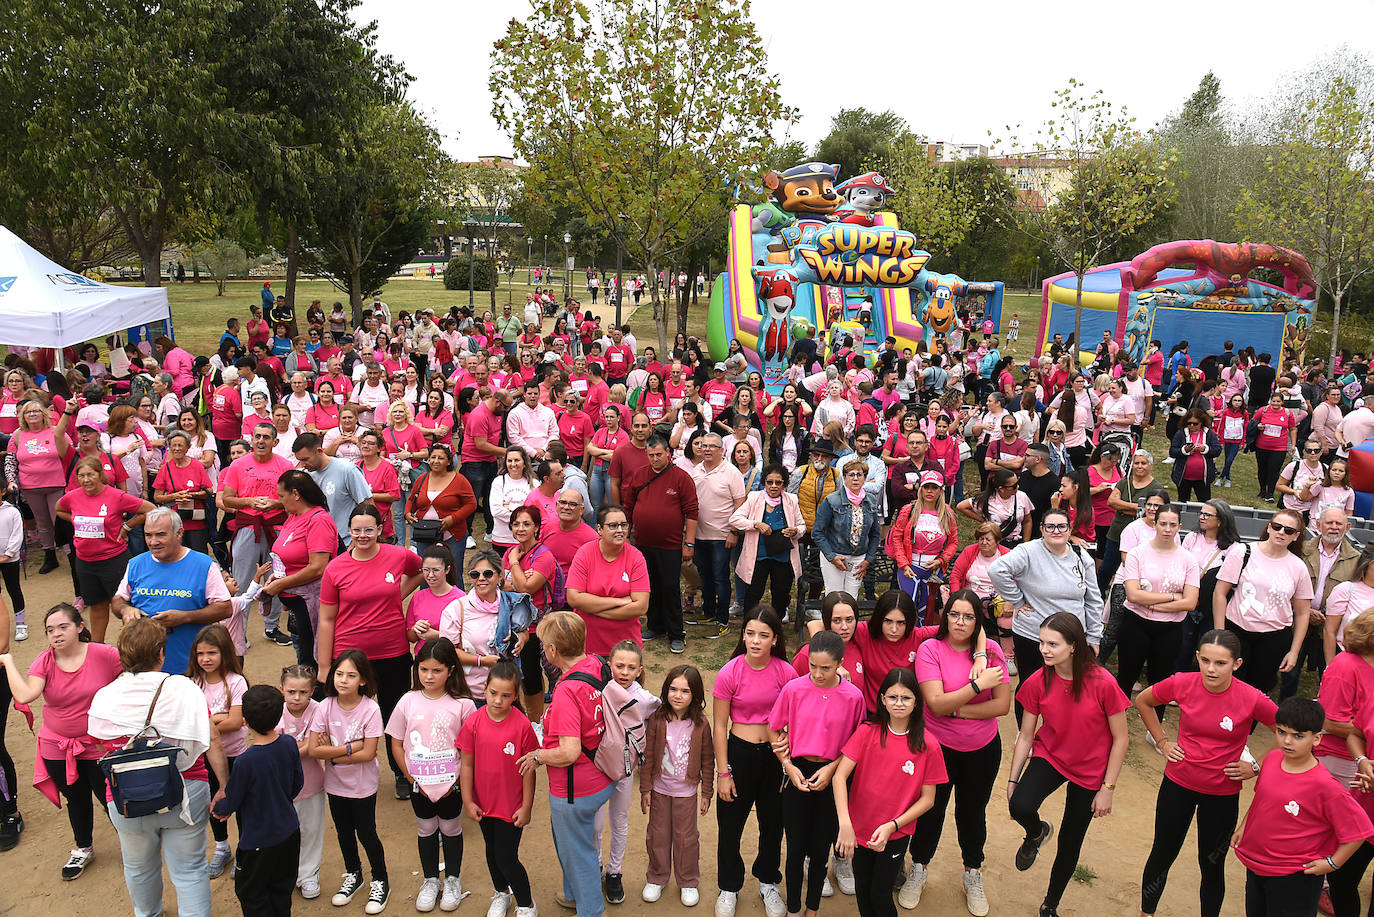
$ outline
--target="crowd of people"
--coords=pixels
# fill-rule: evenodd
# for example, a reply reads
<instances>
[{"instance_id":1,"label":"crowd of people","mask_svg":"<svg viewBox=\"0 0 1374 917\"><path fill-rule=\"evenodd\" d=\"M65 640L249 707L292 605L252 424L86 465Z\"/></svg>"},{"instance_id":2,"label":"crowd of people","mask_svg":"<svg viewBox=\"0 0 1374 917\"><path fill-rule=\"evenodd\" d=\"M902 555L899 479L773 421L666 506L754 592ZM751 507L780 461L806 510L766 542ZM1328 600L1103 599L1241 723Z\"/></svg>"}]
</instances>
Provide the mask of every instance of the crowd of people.
<instances>
[{"instance_id":1,"label":"crowd of people","mask_svg":"<svg viewBox=\"0 0 1374 917\"><path fill-rule=\"evenodd\" d=\"M795 341L782 389L772 393L734 340L722 362L681 333L664 354L569 300L551 310L533 293L522 309L396 312L379 298L357 318L312 304L302 324L267 285L244 328L232 317L214 353L195 356L167 337L105 354L92 342L66 373L16 349L0 389L0 435L5 436L0 556L10 619L0 631L0 703L42 703L33 786L67 808L74 844L61 878L77 880L93 861L95 806L110 812L135 914L160 914L164 863L184 915L209 914L211 881L230 871L245 912L289 913L293 896L320 897L323 844L331 824L346 873L331 903L385 910L400 842L376 827L382 769L415 812L419 911L456 910L463 896L464 820L480 828L495 917L538 913L519 849L524 827L548 821L563 878L555 902L588 917L627 899L624 865L637 782L648 865L639 896L651 904L674 882L684 906L698 905L710 867L697 824L716 805L715 915L735 917L749 868L767 917L816 913L837 888L867 917L919 907L952 800L963 897L975 917L991 911L983 874L988 830L999 823L1023 837L1012 865L1024 872L1058 831L1040 915L1057 915L1093 820L1112 814L1133 709L1165 762L1151 847L1142 847L1141 914L1152 915L1195 820L1202 914L1220 914L1228 848L1245 864L1247 914L1358 914L1360 880L1374 858L1374 762L1366 755L1374 704L1374 552L1347 539L1354 503L1345 454L1374 431L1374 375L1360 354L1345 355L1337 374L1227 347L1192 366L1187 341L1133 364L1107 335L1086 367L1056 334L1041 357L1016 367L988 323L962 322L959 344L859 352L851 339ZM122 812L99 761L148 726L178 749L182 804L151 815ZM25 673L9 650L31 637L19 574L27 550L42 550L41 576L70 576L72 597L35 620L48 644ZM1228 487L1241 450L1255 453L1260 501L1280 501L1260 541L1246 544L1214 486ZM22 793L0 722L0 851L22 842ZM244 657L261 645L290 659L276 684L249 684ZM645 644L684 658L648 684ZM720 669L690 662L722 637L737 645ZM1142 446L1162 411L1170 450L1160 462ZM1246 745L1257 726L1273 731L1275 750L1257 760ZM1184 532L1177 500L1197 504L1195 530ZM989 810L1005 763L1006 814ZM1007 761L998 722L1011 715L1015 739ZM1253 803L1241 819L1240 788L1257 777ZM1300 697L1303 670L1315 672L1316 699ZM1057 828L1041 811L1064 788Z\"/></svg>"}]
</instances>

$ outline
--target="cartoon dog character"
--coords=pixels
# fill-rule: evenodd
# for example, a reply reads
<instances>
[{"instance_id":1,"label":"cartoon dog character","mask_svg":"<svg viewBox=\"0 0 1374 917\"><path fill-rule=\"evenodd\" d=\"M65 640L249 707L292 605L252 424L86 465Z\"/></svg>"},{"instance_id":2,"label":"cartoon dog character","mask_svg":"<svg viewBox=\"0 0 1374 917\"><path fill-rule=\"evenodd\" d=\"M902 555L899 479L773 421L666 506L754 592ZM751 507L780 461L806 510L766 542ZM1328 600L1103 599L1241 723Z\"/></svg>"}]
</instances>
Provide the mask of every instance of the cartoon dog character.
<instances>
[{"instance_id":1,"label":"cartoon dog character","mask_svg":"<svg viewBox=\"0 0 1374 917\"><path fill-rule=\"evenodd\" d=\"M765 175L764 182L778 208L783 211L800 217L823 218L833 213L844 201L834 188L840 165L811 162L788 169L782 173L770 172Z\"/></svg>"},{"instance_id":2,"label":"cartoon dog character","mask_svg":"<svg viewBox=\"0 0 1374 917\"><path fill-rule=\"evenodd\" d=\"M921 285L931 296L922 316L922 322L936 337L943 337L953 328L955 316L954 299L967 293L967 284L956 277L928 274Z\"/></svg>"},{"instance_id":3,"label":"cartoon dog character","mask_svg":"<svg viewBox=\"0 0 1374 917\"><path fill-rule=\"evenodd\" d=\"M788 320L795 301L795 291L791 280L777 271L759 275L762 285L760 297L764 305L763 325L760 329L759 344L760 355L765 362L785 358L790 345Z\"/></svg>"},{"instance_id":4,"label":"cartoon dog character","mask_svg":"<svg viewBox=\"0 0 1374 917\"><path fill-rule=\"evenodd\" d=\"M878 172L871 171L850 179L837 186L836 190L845 197L846 203L837 210L836 215L842 222L870 227L875 224L874 213L883 207L895 192Z\"/></svg>"}]
</instances>

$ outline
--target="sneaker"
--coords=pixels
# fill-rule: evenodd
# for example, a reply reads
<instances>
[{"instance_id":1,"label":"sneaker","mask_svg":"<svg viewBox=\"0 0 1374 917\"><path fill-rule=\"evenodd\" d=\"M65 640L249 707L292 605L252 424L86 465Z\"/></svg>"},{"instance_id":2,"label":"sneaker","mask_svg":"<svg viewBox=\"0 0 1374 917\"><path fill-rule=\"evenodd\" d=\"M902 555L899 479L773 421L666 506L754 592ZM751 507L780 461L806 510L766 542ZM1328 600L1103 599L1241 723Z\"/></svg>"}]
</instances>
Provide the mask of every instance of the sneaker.
<instances>
[{"instance_id":1,"label":"sneaker","mask_svg":"<svg viewBox=\"0 0 1374 917\"><path fill-rule=\"evenodd\" d=\"M265 637L271 642L281 646L293 646L292 638L288 635L283 633L278 629L275 628L270 630L265 630Z\"/></svg>"},{"instance_id":2,"label":"sneaker","mask_svg":"<svg viewBox=\"0 0 1374 917\"><path fill-rule=\"evenodd\" d=\"M226 845L217 844L209 862L208 868L209 878L213 879L219 877L233 860L233 854L231 848Z\"/></svg>"},{"instance_id":3,"label":"sneaker","mask_svg":"<svg viewBox=\"0 0 1374 917\"><path fill-rule=\"evenodd\" d=\"M1253 768L1257 768L1258 764L1247 744L1243 749L1239 760L1249 765Z\"/></svg>"},{"instance_id":4,"label":"sneaker","mask_svg":"<svg viewBox=\"0 0 1374 917\"><path fill-rule=\"evenodd\" d=\"M1015 868L1020 871L1025 871L1031 868L1037 858L1041 845L1051 837L1053 828L1049 822L1042 820L1040 833L1038 837L1024 839L1015 855Z\"/></svg>"},{"instance_id":5,"label":"sneaker","mask_svg":"<svg viewBox=\"0 0 1374 917\"><path fill-rule=\"evenodd\" d=\"M923 865L913 863L902 886L898 892L898 904L905 909L914 909L919 905L928 876L928 868Z\"/></svg>"},{"instance_id":6,"label":"sneaker","mask_svg":"<svg viewBox=\"0 0 1374 917\"><path fill-rule=\"evenodd\" d=\"M1017 677L1019 674L1017 666L1013 656L1008 655L1006 659L1007 667L1007 673L1009 677Z\"/></svg>"},{"instance_id":7,"label":"sneaker","mask_svg":"<svg viewBox=\"0 0 1374 917\"><path fill-rule=\"evenodd\" d=\"M555 893L554 900L556 904L562 908L569 910L576 911L577 908L576 901L566 899L560 891Z\"/></svg>"},{"instance_id":8,"label":"sneaker","mask_svg":"<svg viewBox=\"0 0 1374 917\"><path fill-rule=\"evenodd\" d=\"M664 889L663 885L651 883L646 883L642 891L641 896L643 901L651 903L659 901Z\"/></svg>"},{"instance_id":9,"label":"sneaker","mask_svg":"<svg viewBox=\"0 0 1374 917\"><path fill-rule=\"evenodd\" d=\"M298 885L304 899L314 899L319 897L321 893L321 889L318 880L307 880Z\"/></svg>"},{"instance_id":10,"label":"sneaker","mask_svg":"<svg viewBox=\"0 0 1374 917\"><path fill-rule=\"evenodd\" d=\"M1233 487L1231 479L1227 478L1224 483L1224 487L1229 488Z\"/></svg>"},{"instance_id":11,"label":"sneaker","mask_svg":"<svg viewBox=\"0 0 1374 917\"><path fill-rule=\"evenodd\" d=\"M989 905L983 887L980 869L972 869L963 871L963 881L968 910L973 917L987 917L989 910Z\"/></svg>"},{"instance_id":12,"label":"sneaker","mask_svg":"<svg viewBox=\"0 0 1374 917\"><path fill-rule=\"evenodd\" d=\"M458 908L464 896L460 877L451 875L444 878L442 895L439 905L441 911L450 912ZM500 913L504 915L504 910Z\"/></svg>"},{"instance_id":13,"label":"sneaker","mask_svg":"<svg viewBox=\"0 0 1374 917\"><path fill-rule=\"evenodd\" d=\"M343 874L341 886L331 900L333 906L340 907L348 904L362 884L360 874L351 872Z\"/></svg>"},{"instance_id":14,"label":"sneaker","mask_svg":"<svg viewBox=\"0 0 1374 917\"><path fill-rule=\"evenodd\" d=\"M684 888L680 889L680 895L681 903L687 907L693 907L697 905L700 899L699 890L694 888Z\"/></svg>"},{"instance_id":15,"label":"sneaker","mask_svg":"<svg viewBox=\"0 0 1374 917\"><path fill-rule=\"evenodd\" d=\"M469 550L473 549L477 547L477 543L472 535L469 535L466 540L465 544L465 548Z\"/></svg>"},{"instance_id":16,"label":"sneaker","mask_svg":"<svg viewBox=\"0 0 1374 917\"><path fill-rule=\"evenodd\" d=\"M729 608L729 616L732 618L742 618L744 611L742 603L732 603Z\"/></svg>"},{"instance_id":17,"label":"sneaker","mask_svg":"<svg viewBox=\"0 0 1374 917\"><path fill-rule=\"evenodd\" d=\"M516 907L516 917L538 917L537 904L533 904L528 907Z\"/></svg>"},{"instance_id":18,"label":"sneaker","mask_svg":"<svg viewBox=\"0 0 1374 917\"><path fill-rule=\"evenodd\" d=\"M715 908L715 917L735 917L737 907L738 893L734 892L721 891L718 896Z\"/></svg>"},{"instance_id":19,"label":"sneaker","mask_svg":"<svg viewBox=\"0 0 1374 917\"><path fill-rule=\"evenodd\" d=\"M715 616L704 611L686 619L688 624L695 625L708 626L717 624Z\"/></svg>"},{"instance_id":20,"label":"sneaker","mask_svg":"<svg viewBox=\"0 0 1374 917\"><path fill-rule=\"evenodd\" d=\"M685 653L685 640L682 638L673 638L670 642L670 651L675 654L681 654Z\"/></svg>"},{"instance_id":21,"label":"sneaker","mask_svg":"<svg viewBox=\"0 0 1374 917\"><path fill-rule=\"evenodd\" d=\"M365 913L371 915L380 914L385 908L389 898L389 884L387 880L374 880L370 883L368 900L365 909Z\"/></svg>"},{"instance_id":22,"label":"sneaker","mask_svg":"<svg viewBox=\"0 0 1374 917\"><path fill-rule=\"evenodd\" d=\"M623 878L622 874L607 872L603 880L603 887L607 903L614 904L624 903L626 897L623 884Z\"/></svg>"},{"instance_id":23,"label":"sneaker","mask_svg":"<svg viewBox=\"0 0 1374 917\"><path fill-rule=\"evenodd\" d=\"M842 894L855 895L855 884L852 860L844 857L836 856L834 860L834 868L836 884Z\"/></svg>"},{"instance_id":24,"label":"sneaker","mask_svg":"<svg viewBox=\"0 0 1374 917\"><path fill-rule=\"evenodd\" d=\"M406 781L404 777L398 775L395 779L394 790L394 795L397 800L410 800L412 793L412 788L409 782Z\"/></svg>"},{"instance_id":25,"label":"sneaker","mask_svg":"<svg viewBox=\"0 0 1374 917\"><path fill-rule=\"evenodd\" d=\"M1173 457L1166 457L1163 462L1163 464L1170 465L1174 464L1175 460Z\"/></svg>"},{"instance_id":26,"label":"sneaker","mask_svg":"<svg viewBox=\"0 0 1374 917\"><path fill-rule=\"evenodd\" d=\"M821 895L824 898L833 897L835 893L828 874L823 879Z\"/></svg>"},{"instance_id":27,"label":"sneaker","mask_svg":"<svg viewBox=\"0 0 1374 917\"><path fill-rule=\"evenodd\" d=\"M487 917L506 917L513 899L513 894L508 891L498 891L493 896L487 913Z\"/></svg>"},{"instance_id":28,"label":"sneaker","mask_svg":"<svg viewBox=\"0 0 1374 917\"><path fill-rule=\"evenodd\" d=\"M649 628L644 628L641 632L641 638L645 643L653 640L659 639L667 635L666 633L653 630Z\"/></svg>"},{"instance_id":29,"label":"sneaker","mask_svg":"<svg viewBox=\"0 0 1374 917\"><path fill-rule=\"evenodd\" d=\"M442 885L438 877L426 877L415 899L416 910L422 912L430 912L436 907L441 891Z\"/></svg>"},{"instance_id":30,"label":"sneaker","mask_svg":"<svg viewBox=\"0 0 1374 917\"><path fill-rule=\"evenodd\" d=\"M86 867L90 865L94 858L93 850L89 848L70 850L69 861L61 868L61 876L64 881L70 881L79 878L83 873Z\"/></svg>"},{"instance_id":31,"label":"sneaker","mask_svg":"<svg viewBox=\"0 0 1374 917\"><path fill-rule=\"evenodd\" d=\"M732 633L733 629L727 624L715 624L713 628L709 629L705 635L707 639L714 640Z\"/></svg>"},{"instance_id":32,"label":"sneaker","mask_svg":"<svg viewBox=\"0 0 1374 917\"><path fill-rule=\"evenodd\" d=\"M1147 729L1146 732L1146 741L1157 753L1162 755L1163 753L1153 736Z\"/></svg>"},{"instance_id":33,"label":"sneaker","mask_svg":"<svg viewBox=\"0 0 1374 917\"><path fill-rule=\"evenodd\" d=\"M27 640L29 635L28 625L25 623L17 623L15 627L15 640L18 642L22 642Z\"/></svg>"},{"instance_id":34,"label":"sneaker","mask_svg":"<svg viewBox=\"0 0 1374 917\"><path fill-rule=\"evenodd\" d=\"M787 912L785 903L777 886L770 883L760 883L760 894L763 900L765 911L768 917L785 917Z\"/></svg>"}]
</instances>

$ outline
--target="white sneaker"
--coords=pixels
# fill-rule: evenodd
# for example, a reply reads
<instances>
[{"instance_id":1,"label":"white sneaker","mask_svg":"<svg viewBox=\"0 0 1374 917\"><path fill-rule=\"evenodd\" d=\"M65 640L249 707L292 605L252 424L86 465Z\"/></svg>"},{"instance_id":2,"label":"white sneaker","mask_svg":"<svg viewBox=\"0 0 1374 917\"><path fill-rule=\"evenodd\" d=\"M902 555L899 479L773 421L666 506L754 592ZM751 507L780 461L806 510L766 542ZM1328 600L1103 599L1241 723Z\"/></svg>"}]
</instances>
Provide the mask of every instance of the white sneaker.
<instances>
[{"instance_id":1,"label":"white sneaker","mask_svg":"<svg viewBox=\"0 0 1374 917\"><path fill-rule=\"evenodd\" d=\"M963 871L963 881L968 910L973 917L987 917L989 910L989 905L983 888L981 871L977 869Z\"/></svg>"},{"instance_id":2,"label":"white sneaker","mask_svg":"<svg viewBox=\"0 0 1374 917\"><path fill-rule=\"evenodd\" d=\"M438 877L426 877L423 882L415 901L416 910L422 912L431 912L435 907L441 892L442 885Z\"/></svg>"},{"instance_id":3,"label":"white sneaker","mask_svg":"<svg viewBox=\"0 0 1374 917\"><path fill-rule=\"evenodd\" d=\"M695 907L699 902L699 890L696 888L682 888L680 891L680 898L683 905L689 907Z\"/></svg>"},{"instance_id":4,"label":"white sneaker","mask_svg":"<svg viewBox=\"0 0 1374 917\"><path fill-rule=\"evenodd\" d=\"M473 536L469 535L466 541L465 547L470 550L477 546L476 542Z\"/></svg>"},{"instance_id":5,"label":"white sneaker","mask_svg":"<svg viewBox=\"0 0 1374 917\"><path fill-rule=\"evenodd\" d=\"M855 895L855 883L852 862L849 858L836 856L834 860L834 867L836 883L842 894Z\"/></svg>"},{"instance_id":6,"label":"white sneaker","mask_svg":"<svg viewBox=\"0 0 1374 917\"><path fill-rule=\"evenodd\" d=\"M715 908L715 917L735 917L738 898L738 892L733 892L721 891L718 896Z\"/></svg>"},{"instance_id":7,"label":"white sneaker","mask_svg":"<svg viewBox=\"0 0 1374 917\"><path fill-rule=\"evenodd\" d=\"M533 904L528 907L517 907L516 912L516 917L538 917L537 904Z\"/></svg>"},{"instance_id":8,"label":"white sneaker","mask_svg":"<svg viewBox=\"0 0 1374 917\"><path fill-rule=\"evenodd\" d=\"M1175 459L1171 456L1164 459L1163 464L1170 465L1175 464Z\"/></svg>"},{"instance_id":9,"label":"white sneaker","mask_svg":"<svg viewBox=\"0 0 1374 917\"><path fill-rule=\"evenodd\" d=\"M506 891L498 891L493 896L487 913L487 917L506 917L513 899L513 893Z\"/></svg>"},{"instance_id":10,"label":"white sneaker","mask_svg":"<svg viewBox=\"0 0 1374 917\"><path fill-rule=\"evenodd\" d=\"M389 900L389 883L384 880L374 880L370 882L368 900L365 907L365 913L369 915L375 915L383 912Z\"/></svg>"},{"instance_id":11,"label":"white sneaker","mask_svg":"<svg viewBox=\"0 0 1374 917\"><path fill-rule=\"evenodd\" d=\"M465 895L462 889L460 876L448 876L444 879L441 899L439 904L441 911L449 912L457 909Z\"/></svg>"},{"instance_id":12,"label":"white sneaker","mask_svg":"<svg viewBox=\"0 0 1374 917\"><path fill-rule=\"evenodd\" d=\"M1013 657L1007 655L1007 673L1009 677L1017 677L1019 674L1016 663Z\"/></svg>"},{"instance_id":13,"label":"white sneaker","mask_svg":"<svg viewBox=\"0 0 1374 917\"><path fill-rule=\"evenodd\" d=\"M1163 753L1153 736L1147 729L1146 732L1146 741L1157 753L1162 755Z\"/></svg>"},{"instance_id":14,"label":"white sneaker","mask_svg":"<svg viewBox=\"0 0 1374 917\"><path fill-rule=\"evenodd\" d=\"M785 903L777 886L769 883L760 883L760 894L763 900L766 914L770 917L785 917L787 912Z\"/></svg>"},{"instance_id":15,"label":"white sneaker","mask_svg":"<svg viewBox=\"0 0 1374 917\"><path fill-rule=\"evenodd\" d=\"M831 883L828 875L827 874L823 880L821 895L824 898L834 897L834 888Z\"/></svg>"},{"instance_id":16,"label":"white sneaker","mask_svg":"<svg viewBox=\"0 0 1374 917\"><path fill-rule=\"evenodd\" d=\"M94 860L93 849L88 847L69 850L69 859L61 870L61 876L64 881L71 881L80 877L84 871Z\"/></svg>"},{"instance_id":17,"label":"white sneaker","mask_svg":"<svg viewBox=\"0 0 1374 917\"><path fill-rule=\"evenodd\" d=\"M306 880L299 885L302 896L306 899L314 899L319 897L321 893L321 888L317 880Z\"/></svg>"},{"instance_id":18,"label":"white sneaker","mask_svg":"<svg viewBox=\"0 0 1374 917\"><path fill-rule=\"evenodd\" d=\"M914 909L919 905L925 884L928 878L928 867L914 863L908 872L907 879L899 891L897 900L900 906L905 909Z\"/></svg>"},{"instance_id":19,"label":"white sneaker","mask_svg":"<svg viewBox=\"0 0 1374 917\"><path fill-rule=\"evenodd\" d=\"M218 878L233 860L233 854L231 848L226 844L217 844L208 863L208 874L211 879Z\"/></svg>"},{"instance_id":20,"label":"white sneaker","mask_svg":"<svg viewBox=\"0 0 1374 917\"><path fill-rule=\"evenodd\" d=\"M28 625L25 623L17 623L15 627L15 640L18 642L22 642L28 639L29 634Z\"/></svg>"},{"instance_id":21,"label":"white sneaker","mask_svg":"<svg viewBox=\"0 0 1374 917\"><path fill-rule=\"evenodd\" d=\"M642 900L652 903L660 900L664 887L663 885L651 883L646 883L642 891Z\"/></svg>"}]
</instances>

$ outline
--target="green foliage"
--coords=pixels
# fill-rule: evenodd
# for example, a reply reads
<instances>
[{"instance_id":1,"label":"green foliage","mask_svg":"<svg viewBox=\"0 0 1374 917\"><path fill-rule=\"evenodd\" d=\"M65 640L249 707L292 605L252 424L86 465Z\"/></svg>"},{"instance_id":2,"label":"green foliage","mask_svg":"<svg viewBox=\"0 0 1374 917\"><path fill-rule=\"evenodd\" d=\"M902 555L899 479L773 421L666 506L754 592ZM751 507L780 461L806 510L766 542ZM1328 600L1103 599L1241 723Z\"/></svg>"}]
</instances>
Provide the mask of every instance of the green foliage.
<instances>
[{"instance_id":1,"label":"green foliage","mask_svg":"<svg viewBox=\"0 0 1374 917\"><path fill-rule=\"evenodd\" d=\"M1342 304L1354 284L1374 266L1374 152L1374 71L1364 58L1336 58L1299 77L1287 105L1274 107L1285 116L1276 121L1258 179L1241 193L1235 212L1237 228L1245 237L1287 246L1304 254L1311 264L1319 290L1333 302L1330 360L1333 366L1338 347Z\"/></svg>"},{"instance_id":2,"label":"green foliage","mask_svg":"<svg viewBox=\"0 0 1374 917\"><path fill-rule=\"evenodd\" d=\"M629 262L650 276L703 234L721 232L719 217L732 186L741 180L757 182L767 166L769 126L793 120L795 112L782 103L779 78L768 72L765 49L743 0L611 0L592 6L560 0L534 0L529 17L511 22L506 35L494 44L490 82L495 120L512 135L516 153L530 163L532 184L581 210L592 225L604 228L612 245L623 249ZM659 346L666 345L666 315L659 309L657 284L649 287L658 318Z\"/></svg>"},{"instance_id":3,"label":"green foliage","mask_svg":"<svg viewBox=\"0 0 1374 917\"><path fill-rule=\"evenodd\" d=\"M941 260L963 249L966 262L972 260L968 248L981 249L994 236L1006 233L1015 199L1014 185L1001 169L985 157L954 163L937 163L931 156L925 141L912 140L894 146L882 170L898 194L889 206L898 214L902 228L915 234L923 247ZM953 270L952 258L943 262L941 270Z\"/></svg>"},{"instance_id":4,"label":"green foliage","mask_svg":"<svg viewBox=\"0 0 1374 917\"><path fill-rule=\"evenodd\" d=\"M915 140L905 120L890 110L878 113L860 107L853 109L841 109L832 119L830 132L817 145L811 158L815 161L841 164L841 179L850 178L871 169L879 169L896 155L911 156L910 147ZM786 162L785 167L804 161Z\"/></svg>"},{"instance_id":5,"label":"green foliage","mask_svg":"<svg viewBox=\"0 0 1374 917\"><path fill-rule=\"evenodd\" d=\"M525 184L520 175L510 168L488 163L450 163L446 171L442 210L451 233L461 226L464 235L485 245L486 241L512 235L511 224L516 206L525 195ZM476 289L490 289L490 306L495 311L496 305L494 284L479 284ZM466 264L462 284L466 288Z\"/></svg>"},{"instance_id":6,"label":"green foliage","mask_svg":"<svg viewBox=\"0 0 1374 917\"><path fill-rule=\"evenodd\" d=\"M226 281L231 278L247 276L249 270L258 261L249 258L243 247L231 240L221 238L201 246L196 246L190 250L191 257L217 284L217 295L224 296Z\"/></svg>"},{"instance_id":7,"label":"green foliage","mask_svg":"<svg viewBox=\"0 0 1374 917\"><path fill-rule=\"evenodd\" d=\"M443 279L444 288L453 291L467 290L469 279L469 259L466 253L454 256L447 265ZM490 258L479 256L473 260L473 290L489 290L494 295L500 280L499 272Z\"/></svg>"}]
</instances>

